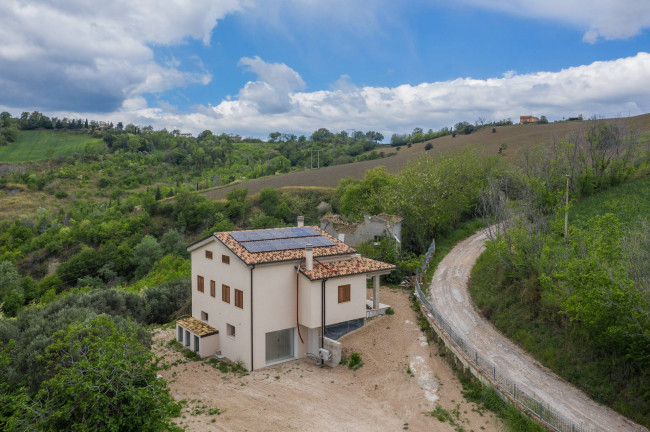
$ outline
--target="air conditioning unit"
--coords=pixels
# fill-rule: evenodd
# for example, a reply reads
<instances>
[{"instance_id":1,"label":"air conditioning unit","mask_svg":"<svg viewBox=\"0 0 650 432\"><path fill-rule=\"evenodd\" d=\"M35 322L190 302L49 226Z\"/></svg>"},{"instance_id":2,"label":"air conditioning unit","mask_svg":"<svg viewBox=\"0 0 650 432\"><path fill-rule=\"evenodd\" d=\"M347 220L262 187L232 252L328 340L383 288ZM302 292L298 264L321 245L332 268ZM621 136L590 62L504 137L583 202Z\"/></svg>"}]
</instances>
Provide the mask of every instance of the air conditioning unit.
<instances>
[{"instance_id":1,"label":"air conditioning unit","mask_svg":"<svg viewBox=\"0 0 650 432\"><path fill-rule=\"evenodd\" d=\"M329 350L322 348L320 348L319 351L319 357L324 361L328 361L331 357L331 353Z\"/></svg>"}]
</instances>

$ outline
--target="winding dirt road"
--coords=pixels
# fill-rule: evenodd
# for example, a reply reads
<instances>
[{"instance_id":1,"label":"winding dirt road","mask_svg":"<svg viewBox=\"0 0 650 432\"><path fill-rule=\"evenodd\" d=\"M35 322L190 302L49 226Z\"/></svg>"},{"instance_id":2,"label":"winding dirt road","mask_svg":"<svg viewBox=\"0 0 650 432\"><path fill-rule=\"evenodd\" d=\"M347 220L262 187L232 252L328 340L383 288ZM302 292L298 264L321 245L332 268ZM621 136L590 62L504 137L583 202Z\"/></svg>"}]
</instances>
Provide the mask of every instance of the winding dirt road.
<instances>
[{"instance_id":1,"label":"winding dirt road","mask_svg":"<svg viewBox=\"0 0 650 432\"><path fill-rule=\"evenodd\" d=\"M647 431L647 429L634 423L610 409L595 402L582 392L541 365L537 361L500 333L477 312L469 295L467 286L471 270L480 254L484 251L485 233L479 232L456 246L440 263L434 275L430 289L430 298L431 302L459 334L485 357L490 360L519 387L533 394L577 425L583 426L586 430L605 431Z\"/></svg>"}]
</instances>

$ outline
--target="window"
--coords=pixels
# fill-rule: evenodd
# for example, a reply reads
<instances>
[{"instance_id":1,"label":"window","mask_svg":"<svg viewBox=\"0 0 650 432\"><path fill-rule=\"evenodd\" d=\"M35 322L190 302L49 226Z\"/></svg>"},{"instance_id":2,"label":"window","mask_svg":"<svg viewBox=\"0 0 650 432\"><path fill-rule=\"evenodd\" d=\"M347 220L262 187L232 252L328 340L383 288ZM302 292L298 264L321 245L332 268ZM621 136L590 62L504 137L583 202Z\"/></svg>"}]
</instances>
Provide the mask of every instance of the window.
<instances>
[{"instance_id":1,"label":"window","mask_svg":"<svg viewBox=\"0 0 650 432\"><path fill-rule=\"evenodd\" d=\"M236 289L235 290L235 306L243 309L243 291Z\"/></svg>"},{"instance_id":2,"label":"window","mask_svg":"<svg viewBox=\"0 0 650 432\"><path fill-rule=\"evenodd\" d=\"M227 335L234 338L236 335L235 327L233 325L229 324L226 325L227 329Z\"/></svg>"},{"instance_id":3,"label":"window","mask_svg":"<svg viewBox=\"0 0 650 432\"><path fill-rule=\"evenodd\" d=\"M208 321L208 313L207 313L203 311L201 311L201 320L204 321Z\"/></svg>"},{"instance_id":4,"label":"window","mask_svg":"<svg viewBox=\"0 0 650 432\"><path fill-rule=\"evenodd\" d=\"M226 264L230 264L230 259L229 255L222 255L222 263Z\"/></svg>"},{"instance_id":5,"label":"window","mask_svg":"<svg viewBox=\"0 0 650 432\"><path fill-rule=\"evenodd\" d=\"M190 332L187 330L185 330L185 343L186 347L189 347L191 342L190 339Z\"/></svg>"},{"instance_id":6,"label":"window","mask_svg":"<svg viewBox=\"0 0 650 432\"><path fill-rule=\"evenodd\" d=\"M183 343L183 328L179 326L178 329L178 333L177 338L178 342Z\"/></svg>"},{"instance_id":7,"label":"window","mask_svg":"<svg viewBox=\"0 0 650 432\"><path fill-rule=\"evenodd\" d=\"M195 335L194 338L194 350L195 352L199 352L199 337Z\"/></svg>"},{"instance_id":8,"label":"window","mask_svg":"<svg viewBox=\"0 0 650 432\"><path fill-rule=\"evenodd\" d=\"M200 276L197 276L197 290L200 292L204 292L204 277Z\"/></svg>"},{"instance_id":9,"label":"window","mask_svg":"<svg viewBox=\"0 0 650 432\"><path fill-rule=\"evenodd\" d=\"M213 253L212 251L206 250L205 253L205 257L208 259L213 259Z\"/></svg>"},{"instance_id":10,"label":"window","mask_svg":"<svg viewBox=\"0 0 650 432\"><path fill-rule=\"evenodd\" d=\"M347 285L342 285L338 286L338 303L349 302L350 300L350 284L345 284Z\"/></svg>"},{"instance_id":11,"label":"window","mask_svg":"<svg viewBox=\"0 0 650 432\"><path fill-rule=\"evenodd\" d=\"M227 285L222 285L222 300L223 302L230 303L230 287Z\"/></svg>"},{"instance_id":12,"label":"window","mask_svg":"<svg viewBox=\"0 0 650 432\"><path fill-rule=\"evenodd\" d=\"M216 297L216 285L215 281L211 280L210 283L210 293L211 297Z\"/></svg>"}]
</instances>

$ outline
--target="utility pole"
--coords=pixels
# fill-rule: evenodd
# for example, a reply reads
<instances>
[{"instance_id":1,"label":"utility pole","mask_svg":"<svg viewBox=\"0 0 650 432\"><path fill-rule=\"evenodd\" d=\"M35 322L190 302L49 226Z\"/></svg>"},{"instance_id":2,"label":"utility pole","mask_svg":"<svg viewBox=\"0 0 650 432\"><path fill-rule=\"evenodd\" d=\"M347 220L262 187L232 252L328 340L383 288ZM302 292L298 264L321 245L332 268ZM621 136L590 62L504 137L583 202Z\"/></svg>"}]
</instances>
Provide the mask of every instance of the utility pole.
<instances>
[{"instance_id":1,"label":"utility pole","mask_svg":"<svg viewBox=\"0 0 650 432\"><path fill-rule=\"evenodd\" d=\"M313 149L310 149L311 153L310 154L310 169L313 169Z\"/></svg>"},{"instance_id":2,"label":"utility pole","mask_svg":"<svg viewBox=\"0 0 650 432\"><path fill-rule=\"evenodd\" d=\"M319 157L320 153L320 150L317 150L317 158L318 170L320 167L320 161Z\"/></svg>"},{"instance_id":3,"label":"utility pole","mask_svg":"<svg viewBox=\"0 0 650 432\"><path fill-rule=\"evenodd\" d=\"M566 188L565 209L565 217L564 230L564 234L565 242L567 241L568 231L568 211L569 189L569 184L570 174L566 174Z\"/></svg>"}]
</instances>

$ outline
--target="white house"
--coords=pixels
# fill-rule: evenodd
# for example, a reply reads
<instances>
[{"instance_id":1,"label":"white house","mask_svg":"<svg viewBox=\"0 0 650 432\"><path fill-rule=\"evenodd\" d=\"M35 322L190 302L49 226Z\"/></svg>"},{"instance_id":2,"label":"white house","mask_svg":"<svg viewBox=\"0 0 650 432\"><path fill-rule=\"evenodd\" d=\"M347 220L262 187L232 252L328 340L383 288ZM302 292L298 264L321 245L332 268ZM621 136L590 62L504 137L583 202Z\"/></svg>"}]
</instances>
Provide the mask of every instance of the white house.
<instances>
[{"instance_id":1,"label":"white house","mask_svg":"<svg viewBox=\"0 0 650 432\"><path fill-rule=\"evenodd\" d=\"M192 318L177 321L177 340L203 356L220 354L233 361L241 361L248 370L258 369L273 364L309 355L320 356L328 355L321 348L330 348L338 342L328 340L328 328L344 326L349 323L351 327L362 325L366 315L366 277L374 277L373 308L379 308L379 276L394 270L393 265L361 257L352 248L316 227L304 227L299 223L299 227L227 232L217 233L190 246L192 266Z\"/></svg>"}]
</instances>

